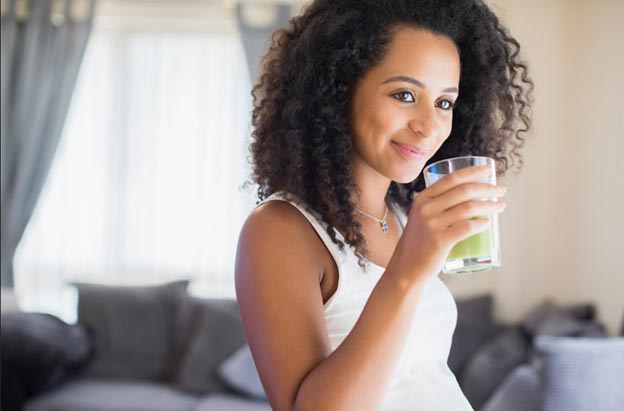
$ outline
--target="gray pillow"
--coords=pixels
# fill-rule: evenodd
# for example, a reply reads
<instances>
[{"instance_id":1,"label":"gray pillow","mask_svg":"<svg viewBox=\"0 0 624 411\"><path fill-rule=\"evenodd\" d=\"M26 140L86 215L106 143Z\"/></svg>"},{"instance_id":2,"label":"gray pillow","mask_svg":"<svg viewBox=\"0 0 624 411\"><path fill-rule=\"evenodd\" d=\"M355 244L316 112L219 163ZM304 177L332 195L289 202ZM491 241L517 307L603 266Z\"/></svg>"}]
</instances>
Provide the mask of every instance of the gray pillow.
<instances>
[{"instance_id":1,"label":"gray pillow","mask_svg":"<svg viewBox=\"0 0 624 411\"><path fill-rule=\"evenodd\" d=\"M160 380L166 377L174 343L173 338L175 331L175 312L177 303L186 292L188 280L182 280L162 285L137 287L114 286L80 283L75 284L78 290L78 322L88 328L93 335L94 357L85 371L86 376L135 379L150 380Z\"/></svg>"},{"instance_id":2,"label":"gray pillow","mask_svg":"<svg viewBox=\"0 0 624 411\"><path fill-rule=\"evenodd\" d=\"M619 337L605 338L578 338L539 336L535 342L537 358L541 364L544 384L543 411L621 411L624 407L624 391L621 386L624 374L624 338Z\"/></svg>"},{"instance_id":3,"label":"gray pillow","mask_svg":"<svg viewBox=\"0 0 624 411\"><path fill-rule=\"evenodd\" d=\"M196 311L196 320L192 321L193 325L175 377L175 383L178 388L200 394L204 394L212 392L228 392L228 385L220 379L216 371L217 366L244 344L246 340L239 316L231 310L231 304L235 305L235 301L224 305L223 300L216 300L193 298L194 311Z\"/></svg>"},{"instance_id":4,"label":"gray pillow","mask_svg":"<svg viewBox=\"0 0 624 411\"><path fill-rule=\"evenodd\" d=\"M524 364L515 368L513 372L506 378L500 386L483 407L480 411L541 411L540 405L541 399L540 377L534 367L528 364Z\"/></svg>"},{"instance_id":5,"label":"gray pillow","mask_svg":"<svg viewBox=\"0 0 624 411\"><path fill-rule=\"evenodd\" d=\"M478 409L482 406L511 372L519 365L528 361L528 343L516 329L509 329L481 347L477 353L471 357L463 371L459 381L463 391L473 408Z\"/></svg>"},{"instance_id":6,"label":"gray pillow","mask_svg":"<svg viewBox=\"0 0 624 411\"><path fill-rule=\"evenodd\" d=\"M171 374L168 376L170 381L175 381L179 379L180 370L182 363L197 330L200 324L204 311L215 308L221 311L231 314L231 318L239 318L237 300L230 298L200 298L186 294L179 303L176 314L176 326L174 348L174 352L171 359Z\"/></svg>"},{"instance_id":7,"label":"gray pillow","mask_svg":"<svg viewBox=\"0 0 624 411\"><path fill-rule=\"evenodd\" d=\"M570 306L558 306L551 302L547 301L538 306L528 314L522 322L522 327L525 332L532 336L544 335L557 336L596 337L601 337L606 335L605 329L603 325L595 320L594 316L595 312L594 306L590 304L582 304Z\"/></svg>"},{"instance_id":8,"label":"gray pillow","mask_svg":"<svg viewBox=\"0 0 624 411\"><path fill-rule=\"evenodd\" d=\"M266 395L259 376L248 344L244 344L235 352L222 363L219 366L217 370L218 375L234 390L250 397L261 399L267 399Z\"/></svg>"}]
</instances>

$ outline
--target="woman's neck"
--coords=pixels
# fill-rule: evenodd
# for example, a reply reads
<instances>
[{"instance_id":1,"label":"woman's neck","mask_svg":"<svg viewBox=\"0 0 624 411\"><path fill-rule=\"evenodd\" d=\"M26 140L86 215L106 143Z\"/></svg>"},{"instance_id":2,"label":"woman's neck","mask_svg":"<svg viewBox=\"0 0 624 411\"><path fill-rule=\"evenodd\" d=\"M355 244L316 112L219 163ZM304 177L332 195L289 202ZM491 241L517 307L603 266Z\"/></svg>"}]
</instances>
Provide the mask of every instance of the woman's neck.
<instances>
[{"instance_id":1,"label":"woman's neck","mask_svg":"<svg viewBox=\"0 0 624 411\"><path fill-rule=\"evenodd\" d=\"M352 200L355 204L355 207L362 211L378 218L382 218L386 210L387 205L385 201L386 196L391 180L377 172L365 163L354 161L352 167L354 182L358 189L355 193L352 193Z\"/></svg>"}]
</instances>

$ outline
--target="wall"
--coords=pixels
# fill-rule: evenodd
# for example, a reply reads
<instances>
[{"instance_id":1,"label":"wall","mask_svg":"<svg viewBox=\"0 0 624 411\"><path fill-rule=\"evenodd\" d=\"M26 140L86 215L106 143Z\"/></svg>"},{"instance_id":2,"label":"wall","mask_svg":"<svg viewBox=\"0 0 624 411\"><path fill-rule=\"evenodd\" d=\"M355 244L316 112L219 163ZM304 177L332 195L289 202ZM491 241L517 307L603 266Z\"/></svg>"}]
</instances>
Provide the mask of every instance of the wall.
<instances>
[{"instance_id":1,"label":"wall","mask_svg":"<svg viewBox=\"0 0 624 411\"><path fill-rule=\"evenodd\" d=\"M521 173L507 176L504 181L508 188L506 198L507 208L501 217L501 234L503 265L499 270L450 280L449 289L459 297L491 291L495 296L496 316L503 320L516 320L545 298L564 303L589 301L597 304L600 318L605 321L611 334L618 331L624 319L624 269L621 257L624 253L624 171L624 41L624 2L616 0L573 0L525 1L497 0L490 3L520 42L535 83L534 128L525 153L525 166Z\"/></svg>"}]
</instances>

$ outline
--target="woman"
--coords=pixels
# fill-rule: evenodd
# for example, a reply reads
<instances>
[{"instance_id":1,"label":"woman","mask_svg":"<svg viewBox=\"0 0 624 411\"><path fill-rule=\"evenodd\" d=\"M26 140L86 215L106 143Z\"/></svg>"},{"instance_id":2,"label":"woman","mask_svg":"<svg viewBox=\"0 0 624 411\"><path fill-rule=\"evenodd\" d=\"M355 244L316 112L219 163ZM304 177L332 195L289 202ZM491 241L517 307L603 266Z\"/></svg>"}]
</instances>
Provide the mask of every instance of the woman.
<instances>
[{"instance_id":1,"label":"woman","mask_svg":"<svg viewBox=\"0 0 624 411\"><path fill-rule=\"evenodd\" d=\"M475 199L502 197L505 188L473 182L488 171L476 167L459 171L425 189L421 171L428 162L466 154L494 156L501 174L517 160L529 125L528 108L531 83L518 56L519 46L482 0L316 0L290 22L290 28L277 32L264 62L264 72L254 90L252 165L261 203L249 216L240 234L236 271L236 291L244 327L259 375L274 411L307 410L424 410L464 411L471 409L446 363L456 320L455 301L437 275L454 244L486 228L485 220L477 217L503 211L503 201L479 201Z\"/></svg>"}]
</instances>

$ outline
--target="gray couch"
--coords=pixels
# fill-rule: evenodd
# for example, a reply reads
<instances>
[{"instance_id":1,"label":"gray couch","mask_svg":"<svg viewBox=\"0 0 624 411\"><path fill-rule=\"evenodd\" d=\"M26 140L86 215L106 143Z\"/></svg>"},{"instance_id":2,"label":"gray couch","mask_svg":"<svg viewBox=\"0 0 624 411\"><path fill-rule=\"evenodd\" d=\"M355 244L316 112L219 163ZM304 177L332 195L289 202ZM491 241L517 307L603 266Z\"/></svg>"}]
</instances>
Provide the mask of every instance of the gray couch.
<instances>
[{"instance_id":1,"label":"gray couch","mask_svg":"<svg viewBox=\"0 0 624 411\"><path fill-rule=\"evenodd\" d=\"M624 410L624 391L620 388L624 367L624 338L607 336L592 304L580 304L564 306L547 301L536 307L516 324L498 324L492 317L492 298L486 295L458 301L458 322L453 339L453 345L449 359L449 365L456 375L464 393L476 411L615 411Z\"/></svg>"},{"instance_id":2,"label":"gray couch","mask_svg":"<svg viewBox=\"0 0 624 411\"><path fill-rule=\"evenodd\" d=\"M26 411L267 411L271 409L265 397L246 343L235 300L203 299L191 296L186 292L187 280L151 287L113 287L89 284L76 284L79 291L78 324L86 328L92 337L93 354L83 370L57 386L29 400L24 407Z\"/></svg>"},{"instance_id":3,"label":"gray couch","mask_svg":"<svg viewBox=\"0 0 624 411\"><path fill-rule=\"evenodd\" d=\"M79 292L78 326L90 331L93 354L82 371L29 400L24 409L30 411L270 411L246 343L235 300L201 299L186 294L186 280L155 287L110 287L88 284L77 284ZM624 338L607 337L590 303L564 307L547 302L537 307L518 323L513 325L496 323L492 315L492 298L486 295L458 301L458 321L448 362L471 404L478 411L611 411L624 409L624 392L618 385L624 365ZM6 374L3 359L3 401L4 405ZM79 346L80 333L74 333L73 344Z\"/></svg>"}]
</instances>

